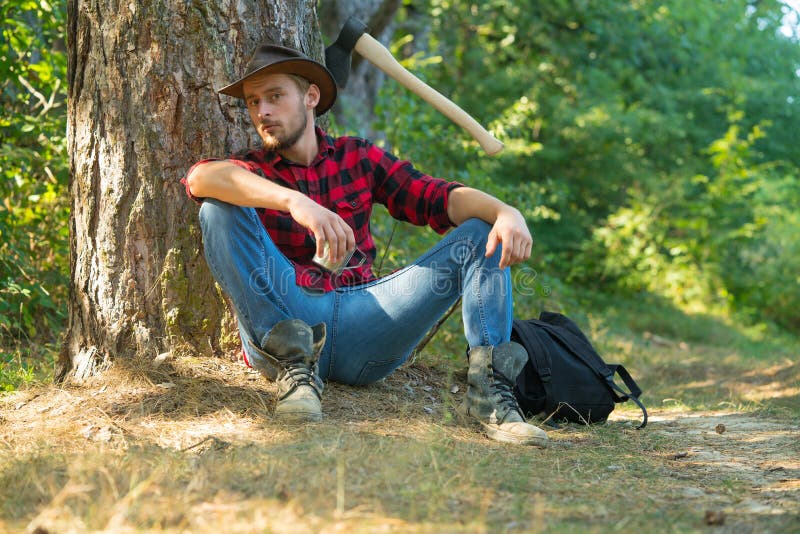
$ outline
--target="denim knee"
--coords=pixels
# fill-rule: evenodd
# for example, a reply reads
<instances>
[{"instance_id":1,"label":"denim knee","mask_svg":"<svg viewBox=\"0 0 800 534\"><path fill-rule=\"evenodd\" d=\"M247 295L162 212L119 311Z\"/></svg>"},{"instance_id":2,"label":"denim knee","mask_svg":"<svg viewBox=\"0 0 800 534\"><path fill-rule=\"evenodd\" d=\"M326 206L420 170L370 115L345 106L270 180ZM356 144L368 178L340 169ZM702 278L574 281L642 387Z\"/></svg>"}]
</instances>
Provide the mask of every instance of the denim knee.
<instances>
[{"instance_id":1,"label":"denim knee","mask_svg":"<svg viewBox=\"0 0 800 534\"><path fill-rule=\"evenodd\" d=\"M488 241L489 234L492 229L492 225L478 218L470 218L458 226L453 232L453 238L464 243L470 243L466 250L462 247L465 245L457 245L457 257L466 260L469 258L481 262L485 261L484 254ZM501 252L501 245L499 243L497 252ZM468 249L469 253L465 254ZM500 258L498 253L497 258Z\"/></svg>"},{"instance_id":2,"label":"denim knee","mask_svg":"<svg viewBox=\"0 0 800 534\"><path fill-rule=\"evenodd\" d=\"M492 225L478 218L470 218L460 224L457 228L458 231L471 236L471 237L476 244L485 244L488 240L488 236L492 229Z\"/></svg>"},{"instance_id":3,"label":"denim knee","mask_svg":"<svg viewBox=\"0 0 800 534\"><path fill-rule=\"evenodd\" d=\"M199 218L202 229L204 233L209 229L225 231L230 228L230 224L243 208L216 199L210 198L204 200L199 211Z\"/></svg>"}]
</instances>

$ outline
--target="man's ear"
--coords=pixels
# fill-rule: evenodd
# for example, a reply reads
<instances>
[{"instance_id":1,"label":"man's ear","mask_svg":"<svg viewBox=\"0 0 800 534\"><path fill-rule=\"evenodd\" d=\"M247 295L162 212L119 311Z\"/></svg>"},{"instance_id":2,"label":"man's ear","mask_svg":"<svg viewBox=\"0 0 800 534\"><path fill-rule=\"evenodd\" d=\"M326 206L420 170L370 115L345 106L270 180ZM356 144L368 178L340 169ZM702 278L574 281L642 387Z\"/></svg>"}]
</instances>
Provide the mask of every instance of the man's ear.
<instances>
[{"instance_id":1,"label":"man's ear","mask_svg":"<svg viewBox=\"0 0 800 534\"><path fill-rule=\"evenodd\" d=\"M319 87L315 84L310 84L305 97L305 102L306 106L310 109L314 109L320 101L320 91Z\"/></svg>"}]
</instances>

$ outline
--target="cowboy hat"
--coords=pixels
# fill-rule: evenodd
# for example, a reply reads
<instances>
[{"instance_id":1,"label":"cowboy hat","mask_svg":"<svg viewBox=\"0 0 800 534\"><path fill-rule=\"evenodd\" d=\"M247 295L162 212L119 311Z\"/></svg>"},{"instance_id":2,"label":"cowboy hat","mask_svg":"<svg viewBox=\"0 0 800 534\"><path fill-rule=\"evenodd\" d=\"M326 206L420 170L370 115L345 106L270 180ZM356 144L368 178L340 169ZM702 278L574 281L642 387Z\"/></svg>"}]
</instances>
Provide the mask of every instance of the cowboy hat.
<instances>
[{"instance_id":1,"label":"cowboy hat","mask_svg":"<svg viewBox=\"0 0 800 534\"><path fill-rule=\"evenodd\" d=\"M238 98L244 98L243 85L246 80L257 74L273 73L292 74L300 76L319 87L320 91L320 100L316 107L317 116L324 113L334 104L337 94L337 89L333 77L326 67L319 63L312 60L297 50L271 44L262 44L256 50L246 66L244 75L233 83L222 88L217 92Z\"/></svg>"}]
</instances>

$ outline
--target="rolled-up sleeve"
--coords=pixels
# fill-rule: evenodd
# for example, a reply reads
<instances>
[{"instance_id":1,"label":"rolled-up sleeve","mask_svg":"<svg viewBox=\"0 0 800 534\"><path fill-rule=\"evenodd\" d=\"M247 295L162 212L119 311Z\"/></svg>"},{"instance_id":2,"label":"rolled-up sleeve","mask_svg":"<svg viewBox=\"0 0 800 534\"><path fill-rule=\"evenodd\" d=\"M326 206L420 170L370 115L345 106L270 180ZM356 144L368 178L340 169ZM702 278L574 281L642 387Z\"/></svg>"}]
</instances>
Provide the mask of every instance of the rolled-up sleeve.
<instances>
[{"instance_id":1,"label":"rolled-up sleeve","mask_svg":"<svg viewBox=\"0 0 800 534\"><path fill-rule=\"evenodd\" d=\"M191 192L188 181L188 178L194 169L203 164L213 161L218 161L218 159L211 158L199 161L190 167L186 174L181 178L180 183L184 185L187 196L192 200L197 203L203 203L204 198L195 196Z\"/></svg>"},{"instance_id":2,"label":"rolled-up sleeve","mask_svg":"<svg viewBox=\"0 0 800 534\"><path fill-rule=\"evenodd\" d=\"M410 162L399 159L390 153L372 144L368 150L368 158L374 165L375 186L374 190L375 200L386 206L390 214L397 219L421 226L428 225L438 233L442 234L455 225L448 217L447 212L449 192L463 184L429 176L414 168Z\"/></svg>"}]
</instances>

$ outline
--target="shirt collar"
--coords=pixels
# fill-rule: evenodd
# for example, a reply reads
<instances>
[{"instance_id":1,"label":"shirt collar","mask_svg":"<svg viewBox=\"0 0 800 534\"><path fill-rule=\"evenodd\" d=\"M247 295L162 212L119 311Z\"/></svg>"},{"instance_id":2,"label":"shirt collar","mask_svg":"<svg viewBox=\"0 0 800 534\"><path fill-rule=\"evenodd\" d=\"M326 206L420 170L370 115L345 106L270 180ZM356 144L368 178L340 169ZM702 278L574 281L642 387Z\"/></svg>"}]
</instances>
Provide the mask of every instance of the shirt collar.
<instances>
[{"instance_id":1,"label":"shirt collar","mask_svg":"<svg viewBox=\"0 0 800 534\"><path fill-rule=\"evenodd\" d=\"M332 137L328 135L320 128L316 127L315 129L318 141L319 146L319 150L317 158L315 158L315 162L327 156L332 156L334 152L334 142Z\"/></svg>"}]
</instances>

